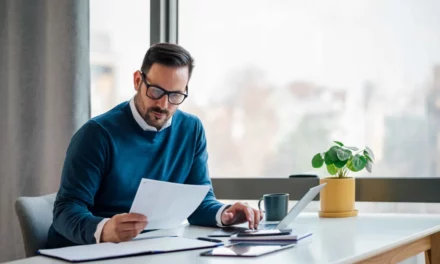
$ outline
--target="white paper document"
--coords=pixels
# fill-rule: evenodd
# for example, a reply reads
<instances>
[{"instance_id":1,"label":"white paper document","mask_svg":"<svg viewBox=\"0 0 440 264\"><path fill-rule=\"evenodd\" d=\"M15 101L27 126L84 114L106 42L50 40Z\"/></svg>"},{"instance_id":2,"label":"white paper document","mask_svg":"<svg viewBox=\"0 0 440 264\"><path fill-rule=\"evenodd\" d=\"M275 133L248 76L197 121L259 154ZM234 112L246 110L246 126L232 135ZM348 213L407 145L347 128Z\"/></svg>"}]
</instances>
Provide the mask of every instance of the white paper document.
<instances>
[{"instance_id":1,"label":"white paper document","mask_svg":"<svg viewBox=\"0 0 440 264\"><path fill-rule=\"evenodd\" d=\"M214 247L220 244L181 237L162 237L164 238L145 239L119 243L105 243L86 245L75 246L53 249L49 249L39 250L38 253L42 255L58 258L73 262L95 260L143 254L153 254L178 251Z\"/></svg>"},{"instance_id":2,"label":"white paper document","mask_svg":"<svg viewBox=\"0 0 440 264\"><path fill-rule=\"evenodd\" d=\"M194 212L201 203L207 194L210 188L210 185L193 185L173 183L147 179L142 179L137 191L135 198L130 210L130 213L137 213L145 215L147 218L148 223L145 230L158 229L165 229L176 228Z\"/></svg>"}]
</instances>

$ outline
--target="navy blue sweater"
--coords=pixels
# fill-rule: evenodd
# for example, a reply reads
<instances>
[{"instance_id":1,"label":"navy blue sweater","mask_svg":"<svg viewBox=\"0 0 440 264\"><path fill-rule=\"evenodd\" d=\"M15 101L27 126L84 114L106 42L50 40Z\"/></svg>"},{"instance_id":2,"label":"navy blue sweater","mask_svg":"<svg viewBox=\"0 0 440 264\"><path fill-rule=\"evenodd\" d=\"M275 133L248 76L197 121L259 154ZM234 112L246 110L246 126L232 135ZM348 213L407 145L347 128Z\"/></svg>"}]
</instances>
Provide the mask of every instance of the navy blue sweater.
<instances>
[{"instance_id":1,"label":"navy blue sweater","mask_svg":"<svg viewBox=\"0 0 440 264\"><path fill-rule=\"evenodd\" d=\"M72 138L66 154L62 175L60 187L55 201L53 223L49 231L47 247L50 248L82 244L96 243L94 236L98 223L105 218L109 218L117 214L129 212L141 179L145 178L178 183L206 185L211 185L207 164L206 140L203 127L199 119L194 116L178 110L174 114L171 126L159 132L145 131L138 125L132 115L129 103L125 102L106 113L90 120L78 130ZM190 224L209 226L216 226L216 221L215 217L222 204L216 200L211 188L204 200L188 220ZM144 201L147 203L155 201Z\"/></svg>"}]
</instances>

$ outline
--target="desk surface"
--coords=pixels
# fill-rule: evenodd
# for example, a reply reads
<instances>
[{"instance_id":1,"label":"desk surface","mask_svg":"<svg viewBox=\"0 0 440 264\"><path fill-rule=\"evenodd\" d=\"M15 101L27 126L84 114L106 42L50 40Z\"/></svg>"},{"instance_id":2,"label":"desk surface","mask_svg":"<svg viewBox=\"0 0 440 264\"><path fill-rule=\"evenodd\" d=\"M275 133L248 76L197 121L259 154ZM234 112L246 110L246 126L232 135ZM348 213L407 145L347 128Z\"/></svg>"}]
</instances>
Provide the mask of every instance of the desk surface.
<instances>
[{"instance_id":1,"label":"desk surface","mask_svg":"<svg viewBox=\"0 0 440 264\"><path fill-rule=\"evenodd\" d=\"M278 252L254 258L208 257L199 256L200 252L206 251L206 249L155 255L149 255L91 262L86 263L122 263L126 264L145 263L169 263L178 261L180 263L208 263L212 264L221 263L353 263L373 256L390 249L440 231L440 215L433 215L419 214L415 215L399 214L360 214L356 217L335 219L325 218L319 218L316 213L303 213L297 218L292 226L295 229L304 229L313 231L313 235L298 242L295 247ZM160 235L179 235L192 238L206 235L216 229L212 228L190 226L186 226L173 230L163 230L151 232L145 235L151 236ZM45 257L39 256L11 262L15 264L50 264L55 263L59 264L67 262Z\"/></svg>"}]
</instances>

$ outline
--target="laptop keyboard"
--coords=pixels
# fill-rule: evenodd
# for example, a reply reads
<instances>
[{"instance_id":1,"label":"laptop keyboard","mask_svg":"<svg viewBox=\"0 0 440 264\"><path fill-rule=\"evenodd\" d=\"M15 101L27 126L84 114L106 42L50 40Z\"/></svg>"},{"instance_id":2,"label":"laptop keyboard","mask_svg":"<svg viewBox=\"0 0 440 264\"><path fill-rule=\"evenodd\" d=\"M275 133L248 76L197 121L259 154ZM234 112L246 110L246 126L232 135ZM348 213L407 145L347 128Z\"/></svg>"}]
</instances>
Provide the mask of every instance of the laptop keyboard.
<instances>
[{"instance_id":1,"label":"laptop keyboard","mask_svg":"<svg viewBox=\"0 0 440 264\"><path fill-rule=\"evenodd\" d=\"M259 230L269 230L274 229L276 228L278 224L271 224L261 223L263 224L259 224L258 227Z\"/></svg>"}]
</instances>

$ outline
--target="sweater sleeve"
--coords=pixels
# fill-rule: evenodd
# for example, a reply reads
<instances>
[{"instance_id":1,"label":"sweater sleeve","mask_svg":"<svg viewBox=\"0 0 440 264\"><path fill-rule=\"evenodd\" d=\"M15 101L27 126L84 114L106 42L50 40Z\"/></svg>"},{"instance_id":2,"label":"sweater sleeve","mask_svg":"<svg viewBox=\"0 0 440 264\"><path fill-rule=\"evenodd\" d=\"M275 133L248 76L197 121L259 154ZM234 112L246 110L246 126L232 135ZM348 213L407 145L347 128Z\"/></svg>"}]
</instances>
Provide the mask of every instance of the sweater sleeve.
<instances>
[{"instance_id":1,"label":"sweater sleeve","mask_svg":"<svg viewBox=\"0 0 440 264\"><path fill-rule=\"evenodd\" d=\"M189 223L194 225L209 226L217 226L216 215L219 209L224 205L218 201L217 201L212 188L212 184L209 175L207 160L208 161L207 145L203 127L200 121L198 121L198 127L196 135L196 147L193 162L187 180L184 182L187 184L210 185L211 187L205 198L199 206L188 219Z\"/></svg>"},{"instance_id":2,"label":"sweater sleeve","mask_svg":"<svg viewBox=\"0 0 440 264\"><path fill-rule=\"evenodd\" d=\"M94 234L98 225L104 218L94 216L89 209L93 207L95 195L100 185L101 179L106 167L105 164L108 153L108 143L105 132L94 120L89 121L73 136L67 151L62 174L60 186L54 206L53 226L56 231L69 240L77 244L87 244L96 243Z\"/></svg>"}]
</instances>

